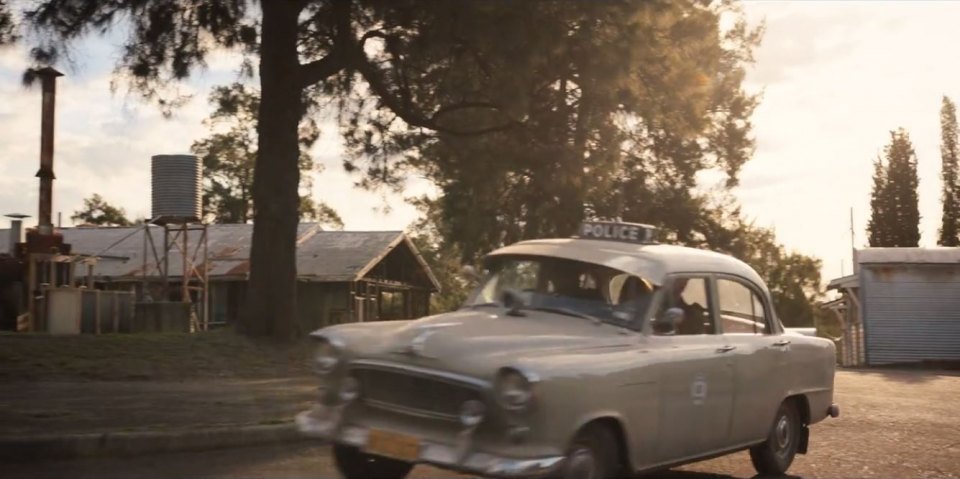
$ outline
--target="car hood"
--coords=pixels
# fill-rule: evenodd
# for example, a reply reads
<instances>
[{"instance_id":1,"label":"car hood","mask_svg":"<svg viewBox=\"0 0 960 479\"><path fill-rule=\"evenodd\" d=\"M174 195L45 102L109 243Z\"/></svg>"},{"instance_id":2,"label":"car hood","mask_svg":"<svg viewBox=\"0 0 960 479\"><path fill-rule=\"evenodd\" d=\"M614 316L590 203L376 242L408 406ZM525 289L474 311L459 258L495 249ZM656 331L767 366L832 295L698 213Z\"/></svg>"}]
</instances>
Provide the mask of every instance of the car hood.
<instances>
[{"instance_id":1,"label":"car hood","mask_svg":"<svg viewBox=\"0 0 960 479\"><path fill-rule=\"evenodd\" d=\"M502 366L518 366L520 359L598 349L620 349L636 343L636 334L619 327L582 318L536 311L524 311L525 316L509 316L503 308L485 307L428 317L417 320L345 324L324 329L315 334L337 339L343 343L351 360L378 360L441 369L482 378L491 378Z\"/></svg>"}]
</instances>

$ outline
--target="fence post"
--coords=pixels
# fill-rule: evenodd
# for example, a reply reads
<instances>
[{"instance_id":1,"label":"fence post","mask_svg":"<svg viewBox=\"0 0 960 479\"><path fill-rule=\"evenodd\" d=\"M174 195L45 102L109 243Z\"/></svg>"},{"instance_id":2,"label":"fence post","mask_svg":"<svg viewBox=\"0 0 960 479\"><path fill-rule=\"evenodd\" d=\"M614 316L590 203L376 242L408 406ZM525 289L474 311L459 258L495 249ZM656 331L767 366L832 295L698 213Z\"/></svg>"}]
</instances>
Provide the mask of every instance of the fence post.
<instances>
[{"instance_id":1,"label":"fence post","mask_svg":"<svg viewBox=\"0 0 960 479\"><path fill-rule=\"evenodd\" d=\"M98 335L102 333L99 318L94 313L93 318L95 326L95 333ZM89 294L95 290L92 290L89 289L85 291L81 290L81 318L83 313L83 297L85 294Z\"/></svg>"},{"instance_id":2,"label":"fence post","mask_svg":"<svg viewBox=\"0 0 960 479\"><path fill-rule=\"evenodd\" d=\"M119 326L119 303L119 292L111 292L112 300L112 312L113 330L118 332Z\"/></svg>"},{"instance_id":3,"label":"fence post","mask_svg":"<svg viewBox=\"0 0 960 479\"><path fill-rule=\"evenodd\" d=\"M97 325L98 331L100 328L100 324L101 318L100 314L101 306L101 290L95 290L94 313L94 319Z\"/></svg>"}]
</instances>

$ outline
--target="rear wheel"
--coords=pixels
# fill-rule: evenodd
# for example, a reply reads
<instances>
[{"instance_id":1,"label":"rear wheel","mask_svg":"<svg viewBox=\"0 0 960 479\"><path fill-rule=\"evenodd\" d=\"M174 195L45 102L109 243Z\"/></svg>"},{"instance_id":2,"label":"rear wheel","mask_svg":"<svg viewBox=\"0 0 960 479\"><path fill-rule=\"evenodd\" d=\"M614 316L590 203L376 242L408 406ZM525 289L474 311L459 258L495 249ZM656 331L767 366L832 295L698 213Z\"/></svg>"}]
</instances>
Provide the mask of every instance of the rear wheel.
<instances>
[{"instance_id":1,"label":"rear wheel","mask_svg":"<svg viewBox=\"0 0 960 479\"><path fill-rule=\"evenodd\" d=\"M561 470L556 477L560 479L615 479L620 471L617 440L610 429L599 424L595 424L586 427L577 434L568 451Z\"/></svg>"},{"instance_id":2,"label":"rear wheel","mask_svg":"<svg viewBox=\"0 0 960 479\"><path fill-rule=\"evenodd\" d=\"M803 426L801 422L801 417L795 402L788 400L781 404L767 440L763 443L750 449L750 457L756 471L763 476L779 476L784 474L792 463L800 445Z\"/></svg>"},{"instance_id":3,"label":"rear wheel","mask_svg":"<svg viewBox=\"0 0 960 479\"><path fill-rule=\"evenodd\" d=\"M332 447L336 467L344 479L404 479L410 472L414 465L406 462L384 457L368 454L355 447L336 444Z\"/></svg>"}]
</instances>

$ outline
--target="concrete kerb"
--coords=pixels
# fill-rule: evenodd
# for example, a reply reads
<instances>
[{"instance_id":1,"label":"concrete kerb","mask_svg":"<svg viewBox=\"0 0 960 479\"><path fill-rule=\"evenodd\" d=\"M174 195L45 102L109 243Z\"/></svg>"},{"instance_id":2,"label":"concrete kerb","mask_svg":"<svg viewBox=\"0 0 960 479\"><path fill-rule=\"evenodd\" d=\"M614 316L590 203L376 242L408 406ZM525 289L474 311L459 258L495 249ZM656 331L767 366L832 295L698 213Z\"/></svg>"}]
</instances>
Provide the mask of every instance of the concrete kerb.
<instances>
[{"instance_id":1,"label":"concrete kerb","mask_svg":"<svg viewBox=\"0 0 960 479\"><path fill-rule=\"evenodd\" d=\"M210 428L193 430L124 432L36 436L19 438L13 437L0 437L0 462L27 462L43 460L104 456L125 456L171 452L177 452L284 443L313 440L301 435L292 422L284 424Z\"/></svg>"}]
</instances>

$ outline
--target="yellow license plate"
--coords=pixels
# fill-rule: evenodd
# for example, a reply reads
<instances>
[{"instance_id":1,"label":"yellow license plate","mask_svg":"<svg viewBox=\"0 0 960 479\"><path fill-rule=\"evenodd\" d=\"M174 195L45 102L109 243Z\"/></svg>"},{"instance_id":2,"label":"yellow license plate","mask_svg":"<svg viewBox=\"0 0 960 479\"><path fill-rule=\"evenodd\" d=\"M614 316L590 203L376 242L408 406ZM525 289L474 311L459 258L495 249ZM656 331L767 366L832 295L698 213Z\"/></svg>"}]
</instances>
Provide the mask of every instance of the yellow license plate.
<instances>
[{"instance_id":1,"label":"yellow license plate","mask_svg":"<svg viewBox=\"0 0 960 479\"><path fill-rule=\"evenodd\" d=\"M384 456L409 462L414 462L419 459L420 447L420 442L417 438L401 434L380 430L371 430L369 434L366 446L366 451L372 454Z\"/></svg>"}]
</instances>

